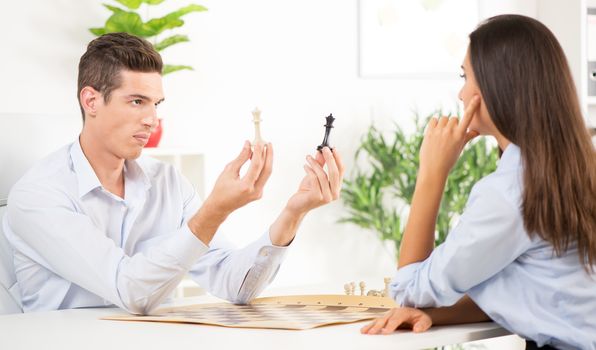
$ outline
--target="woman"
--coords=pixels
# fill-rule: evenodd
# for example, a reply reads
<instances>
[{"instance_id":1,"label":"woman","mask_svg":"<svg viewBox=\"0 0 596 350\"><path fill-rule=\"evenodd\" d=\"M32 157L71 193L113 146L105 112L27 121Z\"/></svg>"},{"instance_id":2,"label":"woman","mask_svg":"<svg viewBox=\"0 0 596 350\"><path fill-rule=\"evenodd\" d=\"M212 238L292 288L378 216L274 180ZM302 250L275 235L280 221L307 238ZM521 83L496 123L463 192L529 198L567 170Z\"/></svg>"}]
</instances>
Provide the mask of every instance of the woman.
<instances>
[{"instance_id":1,"label":"woman","mask_svg":"<svg viewBox=\"0 0 596 350\"><path fill-rule=\"evenodd\" d=\"M401 306L362 328L365 334L390 333L401 325L409 325L416 331L424 331L434 324L477 322L490 319L528 340L527 347L596 349L596 184L596 160L594 148L580 112L578 99L563 51L552 33L540 22L524 16L503 15L489 19L471 33L469 48L462 67L465 83L459 95L466 109L462 120L444 117L430 120L420 152L420 167L414 196L400 251L397 273L391 285L392 295ZM502 153L497 170L477 183L472 190L464 213L443 244L433 250L436 217L447 176L466 143L477 135L489 135L495 138Z\"/></svg>"}]
</instances>

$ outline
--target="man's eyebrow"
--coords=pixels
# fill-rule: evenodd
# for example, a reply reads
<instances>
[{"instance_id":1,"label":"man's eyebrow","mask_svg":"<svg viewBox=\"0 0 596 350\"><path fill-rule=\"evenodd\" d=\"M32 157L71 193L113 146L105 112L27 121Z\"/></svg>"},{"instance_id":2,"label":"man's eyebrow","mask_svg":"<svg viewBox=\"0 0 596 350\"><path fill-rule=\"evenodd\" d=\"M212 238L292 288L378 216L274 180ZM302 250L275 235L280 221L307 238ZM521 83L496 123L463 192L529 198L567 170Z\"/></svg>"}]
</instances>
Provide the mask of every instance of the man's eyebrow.
<instances>
[{"instance_id":1,"label":"man's eyebrow","mask_svg":"<svg viewBox=\"0 0 596 350\"><path fill-rule=\"evenodd\" d=\"M464 66L462 65L460 66L462 70L465 70Z\"/></svg>"},{"instance_id":2,"label":"man's eyebrow","mask_svg":"<svg viewBox=\"0 0 596 350\"><path fill-rule=\"evenodd\" d=\"M151 101L151 98L147 96L139 94L131 94L126 96L127 100L129 98L136 98L144 100ZM155 103L158 104L164 101L165 99L166 98L162 98Z\"/></svg>"}]
</instances>

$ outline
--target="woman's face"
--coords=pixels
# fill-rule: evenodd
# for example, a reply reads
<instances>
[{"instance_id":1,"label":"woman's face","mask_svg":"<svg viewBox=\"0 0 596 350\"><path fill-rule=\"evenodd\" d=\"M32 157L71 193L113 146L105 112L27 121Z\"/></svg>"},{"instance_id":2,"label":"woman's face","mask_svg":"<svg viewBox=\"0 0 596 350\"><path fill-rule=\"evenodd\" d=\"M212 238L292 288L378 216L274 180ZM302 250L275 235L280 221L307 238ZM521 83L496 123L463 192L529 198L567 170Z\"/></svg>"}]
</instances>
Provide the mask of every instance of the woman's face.
<instances>
[{"instance_id":1,"label":"woman's face","mask_svg":"<svg viewBox=\"0 0 596 350\"><path fill-rule=\"evenodd\" d=\"M465 57L462 67L463 72L461 76L464 80L464 84L460 91L458 96L464 105L464 110L467 107L473 96L478 95L481 99L480 106L473 119L468 129L476 131L481 135L495 135L496 128L493 123L490 117L483 99L483 97L477 84L475 78L472 66L471 66L469 54L469 49Z\"/></svg>"}]
</instances>

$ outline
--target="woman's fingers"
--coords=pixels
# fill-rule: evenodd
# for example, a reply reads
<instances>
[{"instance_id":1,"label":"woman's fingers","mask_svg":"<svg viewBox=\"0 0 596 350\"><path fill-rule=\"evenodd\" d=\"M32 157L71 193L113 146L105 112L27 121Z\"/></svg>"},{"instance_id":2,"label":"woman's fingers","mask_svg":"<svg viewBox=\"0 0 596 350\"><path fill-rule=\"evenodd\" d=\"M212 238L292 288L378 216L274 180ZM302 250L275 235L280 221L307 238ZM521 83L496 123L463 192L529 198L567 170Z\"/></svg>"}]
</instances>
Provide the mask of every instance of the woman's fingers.
<instances>
[{"instance_id":1,"label":"woman's fingers","mask_svg":"<svg viewBox=\"0 0 596 350\"><path fill-rule=\"evenodd\" d=\"M383 316L374 320L361 328L361 334L388 334L392 333L404 324L410 325L414 332L423 332L429 329L432 325L432 320L429 315L422 310L405 307L391 309Z\"/></svg>"},{"instance_id":2,"label":"woman's fingers","mask_svg":"<svg viewBox=\"0 0 596 350\"><path fill-rule=\"evenodd\" d=\"M415 333L423 332L429 329L432 325L432 321L430 317L421 317L413 323L412 328Z\"/></svg>"},{"instance_id":3,"label":"woman's fingers","mask_svg":"<svg viewBox=\"0 0 596 350\"><path fill-rule=\"evenodd\" d=\"M462 119L458 126L460 132L463 134L466 132L478 109L480 105L480 97L476 94L471 100L464 112Z\"/></svg>"}]
</instances>

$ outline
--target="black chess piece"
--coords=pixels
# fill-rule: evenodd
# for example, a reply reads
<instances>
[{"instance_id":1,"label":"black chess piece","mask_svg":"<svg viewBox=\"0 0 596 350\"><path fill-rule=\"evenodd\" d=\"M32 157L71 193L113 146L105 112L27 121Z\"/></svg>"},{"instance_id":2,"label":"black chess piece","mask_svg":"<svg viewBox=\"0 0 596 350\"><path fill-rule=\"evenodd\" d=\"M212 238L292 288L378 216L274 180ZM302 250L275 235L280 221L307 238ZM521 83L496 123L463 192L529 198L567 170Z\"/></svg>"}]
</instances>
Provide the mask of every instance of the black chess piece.
<instances>
[{"instance_id":1,"label":"black chess piece","mask_svg":"<svg viewBox=\"0 0 596 350\"><path fill-rule=\"evenodd\" d=\"M317 151L321 151L324 147L329 147L331 151L332 150L334 149L329 145L329 138L330 132L333 127L333 123L336 118L334 118L331 113L330 115L326 117L325 132L324 139L321 145L317 146Z\"/></svg>"}]
</instances>

